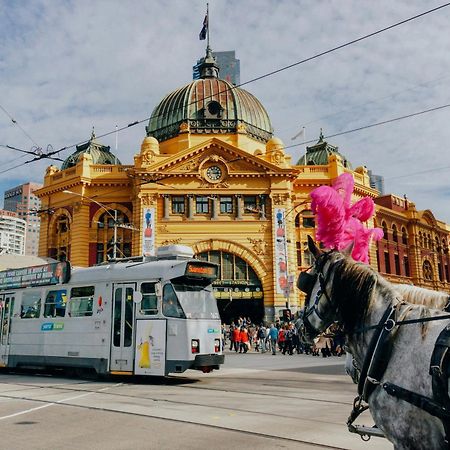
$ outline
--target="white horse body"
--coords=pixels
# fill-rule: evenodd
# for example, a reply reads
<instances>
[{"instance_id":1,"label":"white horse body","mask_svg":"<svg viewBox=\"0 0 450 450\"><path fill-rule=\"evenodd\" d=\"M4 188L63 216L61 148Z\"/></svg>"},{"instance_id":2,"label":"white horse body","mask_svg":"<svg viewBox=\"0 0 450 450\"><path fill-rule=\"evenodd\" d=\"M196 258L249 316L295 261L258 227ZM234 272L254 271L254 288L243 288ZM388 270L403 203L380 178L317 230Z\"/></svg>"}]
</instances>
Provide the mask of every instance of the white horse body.
<instances>
[{"instance_id":1,"label":"white horse body","mask_svg":"<svg viewBox=\"0 0 450 450\"><path fill-rule=\"evenodd\" d=\"M444 430L441 420L405 401L389 395L386 391L378 387L369 397L368 402L373 419L377 425L394 445L396 449L444 449ZM426 335L422 337L422 323L400 326L394 338L394 344L389 363L383 376L381 382L390 382L416 393L432 398L432 379L429 373L430 360L436 340L445 325L442 320L427 323ZM375 298L371 299L371 306L362 326L369 326L378 323L388 305L383 296L375 294ZM364 338L356 339L348 339L348 346L359 366L362 366L371 334L369 331ZM405 319L417 319L423 316L424 307L415 305L405 305L400 307L400 311L407 310ZM429 316L437 316L442 315L442 310L429 310ZM386 289L390 289L386 282Z\"/></svg>"},{"instance_id":2,"label":"white horse body","mask_svg":"<svg viewBox=\"0 0 450 450\"><path fill-rule=\"evenodd\" d=\"M448 448L444 442L445 431L440 419L409 403L388 394L381 386L385 381L433 399L432 378L429 374L430 360L437 338L445 326L450 326L450 319L418 323L398 326L393 333L393 346L387 367L380 381L369 397L368 402L372 416L376 424L394 445L396 449L435 450ZM333 252L326 255L325 263L321 267L313 269L312 273L323 275L320 283L316 281L306 302L314 302L320 314L310 315L310 337L321 331L318 316L329 317L323 310L331 305L335 310L331 320L336 320L344 326L347 345L358 366L362 367L374 329L361 333L361 329L378 324L389 306L397 303L396 321L438 316L444 315L442 309L430 309L420 305L412 305L404 302L403 298L411 288L399 289L385 280L369 266L355 262L339 252ZM320 257L320 252L315 246L310 248L313 254ZM308 303L305 307L305 320L308 320ZM323 325L325 329L329 324L324 320Z\"/></svg>"},{"instance_id":3,"label":"white horse body","mask_svg":"<svg viewBox=\"0 0 450 450\"><path fill-rule=\"evenodd\" d=\"M415 286L411 284L391 284L392 288L400 295L403 301L409 303L417 305L422 305L432 309L448 310L450 306L450 297L448 293L440 291L434 291ZM357 384L359 379L360 370L351 353L348 350L346 354L345 369L346 373L351 377L355 384Z\"/></svg>"}]
</instances>

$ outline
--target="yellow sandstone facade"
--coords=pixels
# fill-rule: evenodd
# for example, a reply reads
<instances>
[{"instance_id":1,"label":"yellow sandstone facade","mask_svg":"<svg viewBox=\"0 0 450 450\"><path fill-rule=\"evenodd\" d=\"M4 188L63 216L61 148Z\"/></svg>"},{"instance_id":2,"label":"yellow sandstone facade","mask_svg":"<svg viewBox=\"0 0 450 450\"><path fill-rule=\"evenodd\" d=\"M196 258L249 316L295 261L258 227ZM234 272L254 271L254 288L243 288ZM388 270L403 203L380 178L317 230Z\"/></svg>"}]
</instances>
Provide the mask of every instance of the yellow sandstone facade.
<instances>
[{"instance_id":1,"label":"yellow sandstone facade","mask_svg":"<svg viewBox=\"0 0 450 450\"><path fill-rule=\"evenodd\" d=\"M53 165L47 169L43 188L36 193L42 201L41 230L39 255L70 260L73 266L87 266L106 261L116 252L117 257L154 255L159 246L178 244L191 246L198 258L220 263L220 278L215 284L216 296L223 320L229 321L240 315L250 316L254 320L271 320L282 315L287 307L294 313L301 307L303 297L296 287L297 274L312 263L306 246L307 236L314 236L314 218L310 210L309 193L318 186L330 183L343 172L351 172L355 180L354 200L363 196L377 197L378 192L370 186L367 170L363 167L353 170L343 155L321 138L297 164L293 164L281 141L274 136L268 115L261 104L249 93L218 78L217 67L208 49L202 68L202 77L166 96L155 109L147 127L147 134L131 165L122 165L109 149L97 142L95 135L64 162L60 170ZM370 258L373 268L378 268L379 248L372 244ZM379 207L385 215L390 209L385 205Z\"/></svg>"}]
</instances>

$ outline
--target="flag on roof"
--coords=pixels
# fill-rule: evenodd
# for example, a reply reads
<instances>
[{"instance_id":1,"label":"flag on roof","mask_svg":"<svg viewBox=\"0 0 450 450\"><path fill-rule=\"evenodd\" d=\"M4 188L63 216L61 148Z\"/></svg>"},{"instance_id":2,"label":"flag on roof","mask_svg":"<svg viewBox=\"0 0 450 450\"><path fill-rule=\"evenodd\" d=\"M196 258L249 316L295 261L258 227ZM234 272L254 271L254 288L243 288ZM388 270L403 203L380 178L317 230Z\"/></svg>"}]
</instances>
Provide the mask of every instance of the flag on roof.
<instances>
[{"instance_id":1,"label":"flag on roof","mask_svg":"<svg viewBox=\"0 0 450 450\"><path fill-rule=\"evenodd\" d=\"M205 40L207 35L208 27L208 11L206 14L203 22L203 26L199 34L199 39L201 40Z\"/></svg>"}]
</instances>

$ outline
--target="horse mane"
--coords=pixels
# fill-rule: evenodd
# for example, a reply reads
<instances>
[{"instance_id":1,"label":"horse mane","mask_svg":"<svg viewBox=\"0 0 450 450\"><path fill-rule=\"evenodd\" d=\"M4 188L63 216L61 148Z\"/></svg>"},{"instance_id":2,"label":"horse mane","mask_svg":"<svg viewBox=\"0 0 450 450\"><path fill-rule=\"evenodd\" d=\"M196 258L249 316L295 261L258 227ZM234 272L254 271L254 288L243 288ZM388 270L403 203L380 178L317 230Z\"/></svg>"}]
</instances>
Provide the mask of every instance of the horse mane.
<instances>
[{"instance_id":1,"label":"horse mane","mask_svg":"<svg viewBox=\"0 0 450 450\"><path fill-rule=\"evenodd\" d=\"M365 264L356 262L350 258L346 257L335 264L335 268L333 279L333 296L336 296L339 311L344 327L345 333L352 333L356 325L364 321L375 286L379 289L381 293L387 298L391 297L393 299L398 297L395 291L382 277L369 266Z\"/></svg>"},{"instance_id":2,"label":"horse mane","mask_svg":"<svg viewBox=\"0 0 450 450\"><path fill-rule=\"evenodd\" d=\"M426 289L412 285L404 284L396 284L391 286L402 296L403 300L411 304L422 305L428 308L437 309L443 309L450 303L450 297L448 293Z\"/></svg>"}]
</instances>

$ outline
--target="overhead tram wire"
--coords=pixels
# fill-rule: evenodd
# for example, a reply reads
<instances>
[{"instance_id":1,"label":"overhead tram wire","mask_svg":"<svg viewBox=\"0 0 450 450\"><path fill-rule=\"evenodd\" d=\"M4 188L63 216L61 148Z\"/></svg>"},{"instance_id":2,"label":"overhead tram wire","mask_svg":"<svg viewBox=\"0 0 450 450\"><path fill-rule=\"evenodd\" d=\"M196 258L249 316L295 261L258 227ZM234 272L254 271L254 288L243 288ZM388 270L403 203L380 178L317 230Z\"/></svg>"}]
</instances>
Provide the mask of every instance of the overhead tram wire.
<instances>
[{"instance_id":1,"label":"overhead tram wire","mask_svg":"<svg viewBox=\"0 0 450 450\"><path fill-rule=\"evenodd\" d=\"M374 127L379 126L409 118L436 111L450 107L450 104L443 105L424 110L406 115L367 125L337 133L324 136L324 139L327 139L339 136L344 135ZM314 139L306 141L300 143L294 144L284 147L286 149L292 148L303 145L317 142L317 139Z\"/></svg>"},{"instance_id":2,"label":"overhead tram wire","mask_svg":"<svg viewBox=\"0 0 450 450\"><path fill-rule=\"evenodd\" d=\"M301 124L296 130L311 124L316 123L325 119L360 109L369 105L378 103L384 100L396 97L397 96L406 92L413 91L418 88L425 87L431 84L442 80L450 77L450 75L440 76L440 77L418 83L411 86L405 89L398 91L393 92L385 96L377 98L370 99L362 103L354 105L348 108L343 109L326 115L309 120ZM283 131L291 130L292 126L288 128L284 128Z\"/></svg>"},{"instance_id":3,"label":"overhead tram wire","mask_svg":"<svg viewBox=\"0 0 450 450\"><path fill-rule=\"evenodd\" d=\"M36 147L40 148L40 147L36 142L26 131L17 121L17 120L13 118L9 112L1 105L0 104L0 109L8 116L12 123L20 129L23 133Z\"/></svg>"},{"instance_id":4,"label":"overhead tram wire","mask_svg":"<svg viewBox=\"0 0 450 450\"><path fill-rule=\"evenodd\" d=\"M242 83L220 91L216 94L212 94L203 98L204 100L212 98L216 95L223 94L235 89L271 76L326 55L369 38L419 18L437 11L446 7L450 6L450 2L426 11L376 31L330 49L312 56L275 70L254 78ZM150 120L151 116L147 118L135 121L125 126L97 136L99 138L108 136L116 132L125 130L131 127ZM158 114L152 117L155 118L162 117L176 112L184 108L185 106L170 109L163 113ZM194 101L185 105L188 107L196 104L199 101ZM73 147L73 145L71 146L64 149Z\"/></svg>"},{"instance_id":5,"label":"overhead tram wire","mask_svg":"<svg viewBox=\"0 0 450 450\"><path fill-rule=\"evenodd\" d=\"M214 95L219 95L235 89L271 76L292 68L319 58L326 55L387 31L427 15L442 9L446 7L450 6L449 2L413 16L376 31L360 37L317 54L280 68L249 80L238 85L226 89L215 94ZM53 155L85 143L86 141L84 140L78 143L63 147L55 151L44 154L39 157L24 163L22 165L53 156ZM132 122L127 125L97 136L97 138L102 138L127 129L144 122L148 121L152 117L148 117L144 119ZM153 116L154 118L173 113L187 106L195 105L198 101L194 101L189 104L182 107L178 107L160 114ZM20 165L9 169L3 170L0 174L19 167ZM210 95L203 99L213 98L213 95Z\"/></svg>"}]
</instances>

